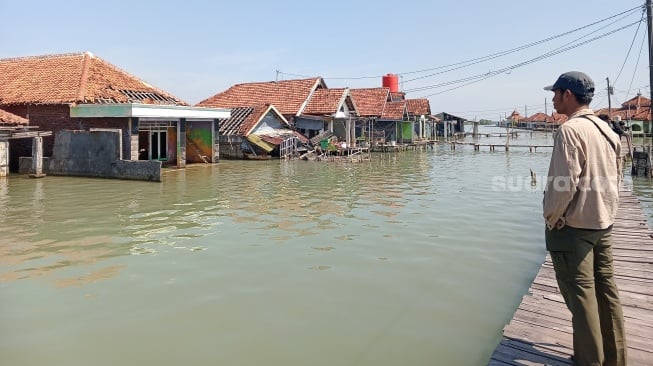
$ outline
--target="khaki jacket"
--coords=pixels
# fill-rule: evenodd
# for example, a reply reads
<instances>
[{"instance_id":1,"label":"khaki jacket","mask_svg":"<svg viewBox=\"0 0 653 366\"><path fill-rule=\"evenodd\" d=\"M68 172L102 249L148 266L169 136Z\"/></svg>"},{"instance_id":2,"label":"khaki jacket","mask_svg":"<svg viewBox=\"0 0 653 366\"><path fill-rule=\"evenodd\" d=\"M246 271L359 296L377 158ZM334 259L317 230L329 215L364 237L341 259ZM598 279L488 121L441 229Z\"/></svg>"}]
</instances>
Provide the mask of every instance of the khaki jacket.
<instances>
[{"instance_id":1,"label":"khaki jacket","mask_svg":"<svg viewBox=\"0 0 653 366\"><path fill-rule=\"evenodd\" d=\"M556 134L548 174L548 178L543 201L543 215L550 230L567 226L584 229L605 229L612 225L617 212L621 177L621 142L619 136L613 132L609 125L594 115L592 109L584 109L572 114L569 120L561 125ZM611 146L608 139L616 146ZM596 125L586 118L592 119Z\"/></svg>"}]
</instances>

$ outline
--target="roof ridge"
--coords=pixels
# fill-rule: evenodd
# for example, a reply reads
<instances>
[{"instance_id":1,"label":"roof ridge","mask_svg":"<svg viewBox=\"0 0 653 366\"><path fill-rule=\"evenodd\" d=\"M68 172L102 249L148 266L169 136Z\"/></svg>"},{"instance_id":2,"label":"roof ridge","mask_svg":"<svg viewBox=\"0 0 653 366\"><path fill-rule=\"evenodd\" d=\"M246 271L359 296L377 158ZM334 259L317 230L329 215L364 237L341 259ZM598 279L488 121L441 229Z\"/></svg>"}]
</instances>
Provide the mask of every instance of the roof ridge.
<instances>
[{"instance_id":1,"label":"roof ridge","mask_svg":"<svg viewBox=\"0 0 653 366\"><path fill-rule=\"evenodd\" d=\"M87 83L88 73L90 66L90 61L94 55L89 52L84 52L82 59L82 73L81 71L79 86L77 98L78 101L85 102L85 95Z\"/></svg>"},{"instance_id":2,"label":"roof ridge","mask_svg":"<svg viewBox=\"0 0 653 366\"><path fill-rule=\"evenodd\" d=\"M0 62L9 61L37 60L40 59L50 59L54 58L71 57L80 56L90 54L88 55L93 55L87 51L85 52L75 52L71 53L51 54L41 55L25 56L8 58L0 59Z\"/></svg>"}]
</instances>

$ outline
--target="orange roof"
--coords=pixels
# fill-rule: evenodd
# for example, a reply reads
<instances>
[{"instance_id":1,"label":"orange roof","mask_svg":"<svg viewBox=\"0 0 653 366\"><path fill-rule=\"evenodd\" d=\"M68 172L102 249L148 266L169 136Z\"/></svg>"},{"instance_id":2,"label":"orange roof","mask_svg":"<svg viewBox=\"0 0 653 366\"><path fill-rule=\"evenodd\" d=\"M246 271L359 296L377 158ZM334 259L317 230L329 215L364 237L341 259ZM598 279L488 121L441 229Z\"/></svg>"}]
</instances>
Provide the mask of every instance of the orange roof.
<instances>
[{"instance_id":1,"label":"orange roof","mask_svg":"<svg viewBox=\"0 0 653 366\"><path fill-rule=\"evenodd\" d=\"M523 119L523 121L528 122L548 122L550 123L554 121L553 117L546 114L542 112L538 112L528 117Z\"/></svg>"},{"instance_id":2,"label":"orange roof","mask_svg":"<svg viewBox=\"0 0 653 366\"><path fill-rule=\"evenodd\" d=\"M24 118L6 111L1 109L0 110L0 125L26 125L30 122L28 120Z\"/></svg>"},{"instance_id":3,"label":"orange roof","mask_svg":"<svg viewBox=\"0 0 653 366\"><path fill-rule=\"evenodd\" d=\"M365 88L351 89L351 95L357 107L358 107L359 115L365 117L381 117L383 113L385 105L389 96L389 88L384 88L381 87L377 88Z\"/></svg>"},{"instance_id":4,"label":"orange roof","mask_svg":"<svg viewBox=\"0 0 653 366\"><path fill-rule=\"evenodd\" d=\"M634 107L650 106L651 102L650 99L643 96L639 93L636 96L621 104L623 108Z\"/></svg>"},{"instance_id":5,"label":"orange roof","mask_svg":"<svg viewBox=\"0 0 653 366\"><path fill-rule=\"evenodd\" d=\"M306 107L303 112L303 114L318 115L322 115L333 114L337 112L344 97L346 97L345 92L348 90L344 88L328 89L317 89L311 97Z\"/></svg>"},{"instance_id":6,"label":"orange roof","mask_svg":"<svg viewBox=\"0 0 653 366\"><path fill-rule=\"evenodd\" d=\"M314 91L321 88L326 88L326 85L321 77L314 77L316 78L261 82L245 83L233 85L227 90L210 97L198 103L196 106L209 107L232 108L264 104L273 104L283 115L297 115L301 113L306 102Z\"/></svg>"},{"instance_id":7,"label":"orange roof","mask_svg":"<svg viewBox=\"0 0 653 366\"><path fill-rule=\"evenodd\" d=\"M420 99L407 99L406 101L408 113L412 115L431 115L430 103L427 98L422 98Z\"/></svg>"},{"instance_id":8,"label":"orange roof","mask_svg":"<svg viewBox=\"0 0 653 366\"><path fill-rule=\"evenodd\" d=\"M36 104L97 103L122 103L135 102L153 104L165 104L188 105L176 97L145 82L107 62L89 52L79 53L37 56L18 58L0 59L0 104Z\"/></svg>"},{"instance_id":9,"label":"orange roof","mask_svg":"<svg viewBox=\"0 0 653 366\"><path fill-rule=\"evenodd\" d=\"M405 115L406 107L406 101L396 101L394 102L387 102L382 114L380 118L387 120L403 120Z\"/></svg>"},{"instance_id":10,"label":"orange roof","mask_svg":"<svg viewBox=\"0 0 653 366\"><path fill-rule=\"evenodd\" d=\"M650 107L641 107L637 112L633 114L631 113L630 115L630 119L638 120L643 121L650 121L651 119L651 111Z\"/></svg>"}]
</instances>

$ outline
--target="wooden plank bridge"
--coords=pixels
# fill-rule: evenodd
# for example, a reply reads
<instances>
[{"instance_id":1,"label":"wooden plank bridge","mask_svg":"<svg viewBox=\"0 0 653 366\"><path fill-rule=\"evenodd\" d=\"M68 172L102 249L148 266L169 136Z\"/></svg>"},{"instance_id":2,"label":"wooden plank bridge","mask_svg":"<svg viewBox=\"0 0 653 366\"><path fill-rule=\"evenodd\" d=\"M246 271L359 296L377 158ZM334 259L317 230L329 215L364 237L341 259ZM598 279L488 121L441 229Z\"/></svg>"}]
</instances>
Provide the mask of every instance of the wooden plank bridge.
<instances>
[{"instance_id":1,"label":"wooden plank bridge","mask_svg":"<svg viewBox=\"0 0 653 366\"><path fill-rule=\"evenodd\" d=\"M638 200L628 189L620 191L620 203L613 229L613 252L616 281L619 289L624 314L628 349L628 365L653 365L653 231L648 227L643 210ZM511 320L503 329L503 338L490 357L489 365L573 365L570 357L573 353L571 316L558 289L554 271L549 254Z\"/></svg>"}]
</instances>

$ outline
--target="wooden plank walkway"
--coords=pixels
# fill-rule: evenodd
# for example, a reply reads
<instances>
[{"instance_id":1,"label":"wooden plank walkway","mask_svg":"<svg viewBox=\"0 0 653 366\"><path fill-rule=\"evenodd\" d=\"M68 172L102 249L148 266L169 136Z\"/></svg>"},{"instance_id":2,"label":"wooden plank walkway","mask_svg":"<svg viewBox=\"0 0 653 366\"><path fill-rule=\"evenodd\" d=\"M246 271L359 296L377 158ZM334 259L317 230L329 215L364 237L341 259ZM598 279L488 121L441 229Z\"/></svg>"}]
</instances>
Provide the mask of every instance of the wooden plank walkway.
<instances>
[{"instance_id":1,"label":"wooden plank walkway","mask_svg":"<svg viewBox=\"0 0 653 366\"><path fill-rule=\"evenodd\" d=\"M628 350L628 365L653 365L653 231L648 227L643 210L638 200L630 190L621 190L620 195L620 204L613 230L613 253L616 279L624 312ZM503 338L492 355L488 365L572 365L570 357L573 353L571 316L559 292L550 256L547 254L545 261L511 320L503 329Z\"/></svg>"}]
</instances>

